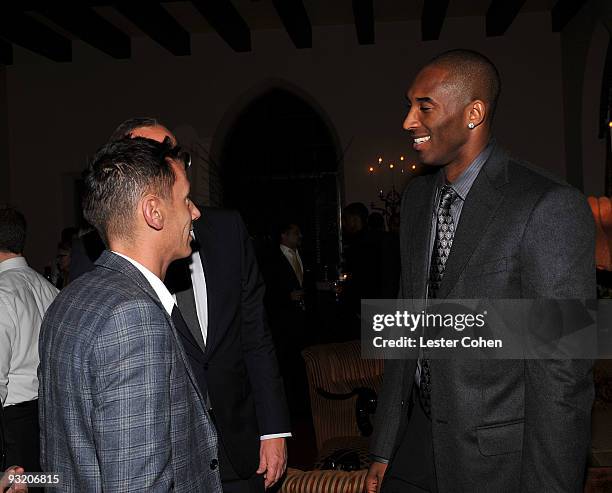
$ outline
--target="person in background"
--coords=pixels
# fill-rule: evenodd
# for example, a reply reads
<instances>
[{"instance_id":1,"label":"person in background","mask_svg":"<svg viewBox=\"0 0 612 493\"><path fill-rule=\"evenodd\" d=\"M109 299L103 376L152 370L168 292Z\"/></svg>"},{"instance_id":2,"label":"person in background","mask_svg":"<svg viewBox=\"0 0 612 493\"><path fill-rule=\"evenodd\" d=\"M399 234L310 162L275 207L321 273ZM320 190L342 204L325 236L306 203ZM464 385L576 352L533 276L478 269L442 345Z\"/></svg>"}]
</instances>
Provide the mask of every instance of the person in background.
<instances>
[{"instance_id":1,"label":"person in background","mask_svg":"<svg viewBox=\"0 0 612 493\"><path fill-rule=\"evenodd\" d=\"M310 333L309 321L310 299L305 294L305 270L299 251L302 241L302 234L298 225L292 222L284 222L278 229L277 235L278 241L262 269L266 284L265 303L271 329L279 357L279 362L292 415L307 413L309 404L308 392L304 361L301 356L301 352L309 343L315 339L315 335Z\"/></svg>"},{"instance_id":2,"label":"person in background","mask_svg":"<svg viewBox=\"0 0 612 493\"><path fill-rule=\"evenodd\" d=\"M3 406L2 421L6 464L19 464L28 472L40 472L39 454L38 386L37 369L39 363L38 344L41 325L45 312L59 291L41 275L30 267L23 255L26 239L26 220L20 212L10 206L1 206L0 211L0 402Z\"/></svg>"}]
</instances>

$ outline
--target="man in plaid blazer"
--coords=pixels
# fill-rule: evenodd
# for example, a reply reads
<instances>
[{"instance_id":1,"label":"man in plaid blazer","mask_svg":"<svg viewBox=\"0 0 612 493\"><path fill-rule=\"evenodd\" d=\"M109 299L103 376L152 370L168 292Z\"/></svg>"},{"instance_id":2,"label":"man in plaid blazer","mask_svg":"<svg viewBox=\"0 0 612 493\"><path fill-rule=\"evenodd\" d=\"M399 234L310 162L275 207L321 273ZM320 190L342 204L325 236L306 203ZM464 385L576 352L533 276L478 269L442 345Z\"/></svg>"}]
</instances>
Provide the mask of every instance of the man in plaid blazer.
<instances>
[{"instance_id":1,"label":"man in plaid blazer","mask_svg":"<svg viewBox=\"0 0 612 493\"><path fill-rule=\"evenodd\" d=\"M41 330L39 379L40 383L41 462L45 471L61 474L61 491L221 492L217 454L217 437L206 408L177 331L185 331L184 321L162 281L170 262L191 255L191 224L200 214L189 198L189 187L183 163L169 145L138 138L110 143L97 152L85 179L84 215L100 233L108 248L97 261L95 269L80 277L61 292L46 314Z\"/></svg>"}]
</instances>

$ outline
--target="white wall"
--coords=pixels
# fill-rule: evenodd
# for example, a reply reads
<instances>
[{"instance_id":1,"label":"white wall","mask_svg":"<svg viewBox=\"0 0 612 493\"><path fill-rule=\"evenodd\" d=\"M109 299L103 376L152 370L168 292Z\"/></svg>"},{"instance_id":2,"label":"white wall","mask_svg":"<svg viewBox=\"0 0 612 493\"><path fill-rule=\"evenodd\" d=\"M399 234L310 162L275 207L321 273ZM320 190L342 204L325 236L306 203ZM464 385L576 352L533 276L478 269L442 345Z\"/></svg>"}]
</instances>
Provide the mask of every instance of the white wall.
<instances>
[{"instance_id":1,"label":"white wall","mask_svg":"<svg viewBox=\"0 0 612 493\"><path fill-rule=\"evenodd\" d=\"M223 127L219 127L228 109L235 113L248 95L274 77L298 88L325 112L338 137L340 148L348 147L344 164L345 202L360 200L368 203L375 198L376 184L367 175L367 167L381 152L385 157L409 152L409 143L400 126L405 112L404 93L419 67L429 58L446 49L462 47L478 49L496 62L504 81L496 128L497 138L515 154L561 174L565 174L560 47L559 35L551 32L548 14L521 14L504 37L485 38L483 18L447 18L440 41L420 42L419 22L376 24L376 45L358 46L353 26L313 27L313 49L295 50L286 32L274 30L253 32L252 53L236 54L216 35L192 35L192 57L175 58L148 39L135 39L132 60L115 61L83 44L76 43L73 63L53 64L21 50L17 54L17 63L7 69L8 112L10 131L10 200L25 213L31 225L27 253L36 269L53 257L59 230L75 221L70 212L71 197L62 197L64 185L83 169L86 156L91 155L121 120L135 115L156 115L171 127L192 126L203 143L222 138Z\"/></svg>"}]
</instances>

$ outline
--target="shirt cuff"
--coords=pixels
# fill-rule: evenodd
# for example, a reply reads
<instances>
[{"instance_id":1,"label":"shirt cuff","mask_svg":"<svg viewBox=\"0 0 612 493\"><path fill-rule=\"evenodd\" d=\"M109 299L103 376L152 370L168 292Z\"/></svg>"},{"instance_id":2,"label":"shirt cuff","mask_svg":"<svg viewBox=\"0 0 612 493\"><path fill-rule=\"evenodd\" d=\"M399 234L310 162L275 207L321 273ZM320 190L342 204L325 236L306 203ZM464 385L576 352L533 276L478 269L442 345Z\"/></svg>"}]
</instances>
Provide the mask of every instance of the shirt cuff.
<instances>
[{"instance_id":1,"label":"shirt cuff","mask_svg":"<svg viewBox=\"0 0 612 493\"><path fill-rule=\"evenodd\" d=\"M262 435L260 438L260 440L266 440L276 438L288 437L292 437L292 434L289 432L285 433L281 433L273 434Z\"/></svg>"},{"instance_id":2,"label":"shirt cuff","mask_svg":"<svg viewBox=\"0 0 612 493\"><path fill-rule=\"evenodd\" d=\"M370 456L373 462L384 463L382 464L387 464L389 463L389 459L388 459L371 454Z\"/></svg>"}]
</instances>

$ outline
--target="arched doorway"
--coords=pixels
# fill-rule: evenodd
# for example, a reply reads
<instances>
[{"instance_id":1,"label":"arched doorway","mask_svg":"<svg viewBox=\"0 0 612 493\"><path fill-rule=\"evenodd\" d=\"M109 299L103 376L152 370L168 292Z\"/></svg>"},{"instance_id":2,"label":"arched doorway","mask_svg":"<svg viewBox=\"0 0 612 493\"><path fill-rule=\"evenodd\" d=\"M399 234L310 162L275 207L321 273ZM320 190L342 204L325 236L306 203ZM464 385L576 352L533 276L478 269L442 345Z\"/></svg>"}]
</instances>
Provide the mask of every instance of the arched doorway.
<instances>
[{"instance_id":1,"label":"arched doorway","mask_svg":"<svg viewBox=\"0 0 612 493\"><path fill-rule=\"evenodd\" d=\"M304 99L283 88L272 88L256 98L239 114L226 134L219 158L219 169L223 193L223 205L240 211L260 250L275 241L274 235L279 224L287 221L296 222L303 231L302 256L318 278L333 273L338 261L338 171L339 153L329 128L318 112Z\"/></svg>"}]
</instances>

